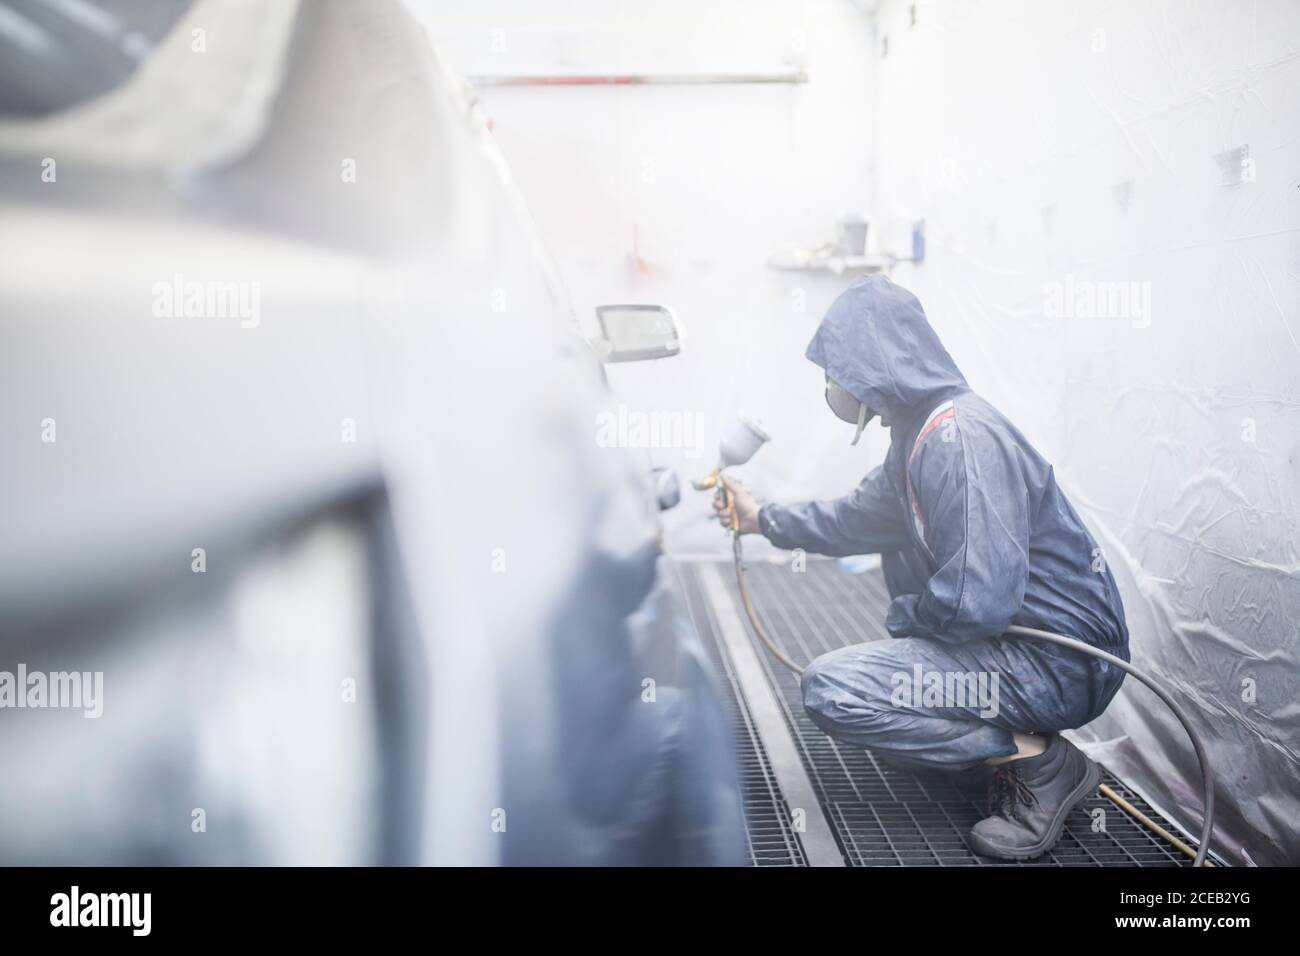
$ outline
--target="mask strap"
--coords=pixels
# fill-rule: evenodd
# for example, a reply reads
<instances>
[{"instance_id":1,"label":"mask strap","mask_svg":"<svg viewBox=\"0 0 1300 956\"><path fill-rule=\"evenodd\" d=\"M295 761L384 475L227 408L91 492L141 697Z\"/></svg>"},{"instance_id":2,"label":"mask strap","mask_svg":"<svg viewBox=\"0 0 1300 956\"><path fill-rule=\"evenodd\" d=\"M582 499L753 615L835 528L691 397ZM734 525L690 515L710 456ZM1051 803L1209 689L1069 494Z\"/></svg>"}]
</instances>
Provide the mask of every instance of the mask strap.
<instances>
[{"instance_id":1,"label":"mask strap","mask_svg":"<svg viewBox=\"0 0 1300 956\"><path fill-rule=\"evenodd\" d=\"M855 433L850 446L856 446L865 427L868 409L866 404L859 402L860 405Z\"/></svg>"}]
</instances>

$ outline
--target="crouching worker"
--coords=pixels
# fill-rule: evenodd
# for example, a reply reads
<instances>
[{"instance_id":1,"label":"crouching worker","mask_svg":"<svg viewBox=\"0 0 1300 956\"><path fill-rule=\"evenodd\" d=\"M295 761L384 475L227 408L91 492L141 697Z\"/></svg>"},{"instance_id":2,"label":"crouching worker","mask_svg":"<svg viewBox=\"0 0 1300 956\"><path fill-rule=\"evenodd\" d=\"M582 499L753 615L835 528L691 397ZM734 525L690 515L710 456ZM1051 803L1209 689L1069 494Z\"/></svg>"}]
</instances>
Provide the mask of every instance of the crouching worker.
<instances>
[{"instance_id":1,"label":"crouching worker","mask_svg":"<svg viewBox=\"0 0 1300 956\"><path fill-rule=\"evenodd\" d=\"M885 463L869 472L853 492L835 501L758 505L742 485L729 480L741 533L761 533L778 547L834 556L880 553L891 602L885 623L892 639L847 647L816 658L803 673L802 693L808 714L826 733L908 767L957 771L991 764L989 816L973 826L969 843L981 854L1006 859L1032 859L1056 845L1069 810L1096 791L1100 769L1058 732L1086 724L1102 713L1120 686L1125 673L1102 661L1047 644L1003 634L1010 623L1073 636L1128 660L1128 637L1120 594L1097 546L1055 481L1052 468L1007 418L970 390L912 293L877 275L854 284L831 305L805 354L825 371L826 399L835 415L856 427L853 443L876 415L891 432ZM951 688L951 676L986 675L997 700L967 700L895 693L901 676L935 675ZM721 501L714 499L722 523L729 523Z\"/></svg>"}]
</instances>

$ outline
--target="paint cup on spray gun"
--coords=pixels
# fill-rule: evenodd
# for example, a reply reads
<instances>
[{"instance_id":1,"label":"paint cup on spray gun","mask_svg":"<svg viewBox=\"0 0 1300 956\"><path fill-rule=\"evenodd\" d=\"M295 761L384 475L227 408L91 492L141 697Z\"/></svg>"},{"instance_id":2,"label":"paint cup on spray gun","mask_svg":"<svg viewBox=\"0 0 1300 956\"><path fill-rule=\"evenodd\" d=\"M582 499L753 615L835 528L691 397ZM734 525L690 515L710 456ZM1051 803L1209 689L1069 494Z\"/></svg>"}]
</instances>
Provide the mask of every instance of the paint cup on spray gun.
<instances>
[{"instance_id":1,"label":"paint cup on spray gun","mask_svg":"<svg viewBox=\"0 0 1300 956\"><path fill-rule=\"evenodd\" d=\"M721 474L725 469L747 463L770 438L766 432L756 421L740 415L724 427L720 435L718 464L708 475L691 482L695 490L708 490L717 487L721 480ZM730 492L722 487L728 509L732 511L732 527L735 528L735 516Z\"/></svg>"},{"instance_id":2,"label":"paint cup on spray gun","mask_svg":"<svg viewBox=\"0 0 1300 956\"><path fill-rule=\"evenodd\" d=\"M721 472L725 469L747 463L770 438L766 432L756 421L740 415L724 426L719 439L719 458L717 466L703 478L693 480L692 485L697 490L708 490L714 488L718 483Z\"/></svg>"}]
</instances>

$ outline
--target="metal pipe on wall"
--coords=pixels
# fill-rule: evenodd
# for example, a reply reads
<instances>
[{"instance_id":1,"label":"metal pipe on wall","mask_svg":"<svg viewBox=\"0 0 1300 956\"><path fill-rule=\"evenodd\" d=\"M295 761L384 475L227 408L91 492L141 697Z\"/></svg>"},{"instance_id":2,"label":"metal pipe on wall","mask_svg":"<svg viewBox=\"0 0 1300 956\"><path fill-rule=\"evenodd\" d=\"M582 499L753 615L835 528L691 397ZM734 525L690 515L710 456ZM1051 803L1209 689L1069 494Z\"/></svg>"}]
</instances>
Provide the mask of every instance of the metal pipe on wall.
<instances>
[{"instance_id":1,"label":"metal pipe on wall","mask_svg":"<svg viewBox=\"0 0 1300 956\"><path fill-rule=\"evenodd\" d=\"M652 85L800 84L808 82L808 73L801 68L780 71L751 73L679 73L579 74L489 74L470 76L469 80L475 87L494 86L617 86Z\"/></svg>"}]
</instances>

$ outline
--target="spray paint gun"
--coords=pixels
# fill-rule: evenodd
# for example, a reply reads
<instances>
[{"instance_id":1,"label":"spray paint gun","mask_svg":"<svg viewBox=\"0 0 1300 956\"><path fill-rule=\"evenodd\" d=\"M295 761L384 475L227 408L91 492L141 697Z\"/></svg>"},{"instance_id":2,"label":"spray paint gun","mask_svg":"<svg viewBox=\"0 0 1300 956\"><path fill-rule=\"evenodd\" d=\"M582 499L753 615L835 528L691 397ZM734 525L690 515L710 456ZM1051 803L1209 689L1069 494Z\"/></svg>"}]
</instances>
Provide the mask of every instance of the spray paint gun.
<instances>
[{"instance_id":1,"label":"spray paint gun","mask_svg":"<svg viewBox=\"0 0 1300 956\"><path fill-rule=\"evenodd\" d=\"M774 658L796 673L801 673L801 669L772 639L764 627L750 598L745 580L742 542L733 494L721 480L724 469L747 463L770 437L755 421L739 416L724 428L720 437L718 466L701 479L691 481L696 490L721 489L732 535L732 546L737 585L743 608L755 635L763 642Z\"/></svg>"},{"instance_id":2,"label":"spray paint gun","mask_svg":"<svg viewBox=\"0 0 1300 956\"><path fill-rule=\"evenodd\" d=\"M721 486L732 530L736 531L738 524L733 495L720 480L725 469L747 463L770 437L755 421L742 416L733 420L723 428L719 443L719 458L717 466L701 479L691 481L695 490L709 490Z\"/></svg>"}]
</instances>

